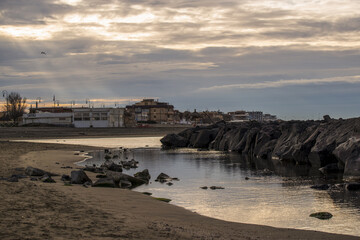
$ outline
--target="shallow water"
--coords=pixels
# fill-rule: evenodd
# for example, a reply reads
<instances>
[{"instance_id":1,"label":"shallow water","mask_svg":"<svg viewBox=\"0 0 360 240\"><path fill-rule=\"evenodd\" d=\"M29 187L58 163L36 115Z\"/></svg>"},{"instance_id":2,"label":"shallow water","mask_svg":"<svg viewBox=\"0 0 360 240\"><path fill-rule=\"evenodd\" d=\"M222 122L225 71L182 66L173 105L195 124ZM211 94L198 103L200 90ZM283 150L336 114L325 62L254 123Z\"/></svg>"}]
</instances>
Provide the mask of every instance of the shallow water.
<instances>
[{"instance_id":1,"label":"shallow water","mask_svg":"<svg viewBox=\"0 0 360 240\"><path fill-rule=\"evenodd\" d=\"M152 196L170 198L173 204L187 208L200 214L220 219L237 222L259 224L287 228L307 229L360 236L360 230L357 226L360 220L360 197L358 193L338 191L322 191L311 189L311 185L325 182L323 176L315 169L298 166L293 166L291 171L280 163L246 158L238 154L209 151L198 151L190 149L168 150L161 150L157 148L150 148L158 145L143 142L138 138L133 138L133 142L137 142L137 147L149 147L123 152L112 151L115 162L133 158L139 162L139 168L130 170L124 170L124 173L131 174L147 168L152 176L151 184L138 187L133 190L141 192L145 191L153 193ZM172 177L178 177L181 181L173 181L174 185L170 186L153 181L162 171ZM101 164L104 160L104 151L91 152L92 158L78 164L83 165ZM319 211L326 211L335 215L329 220L321 220L309 217L310 214ZM124 139L111 139L112 146L125 146ZM199 188L202 186L214 186L223 186L226 189L212 190L205 190ZM325 181L334 183L340 182L341 176L336 176ZM109 147L102 139L97 146ZM82 144L80 138L76 144Z\"/></svg>"}]
</instances>

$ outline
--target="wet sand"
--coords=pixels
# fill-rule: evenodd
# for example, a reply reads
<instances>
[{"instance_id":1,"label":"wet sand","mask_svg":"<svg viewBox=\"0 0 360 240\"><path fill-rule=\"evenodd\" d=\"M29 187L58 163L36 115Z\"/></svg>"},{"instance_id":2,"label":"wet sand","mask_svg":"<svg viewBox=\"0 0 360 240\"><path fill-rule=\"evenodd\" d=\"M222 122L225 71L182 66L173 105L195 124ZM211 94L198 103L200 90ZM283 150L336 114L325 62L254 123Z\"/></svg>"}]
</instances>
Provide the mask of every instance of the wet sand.
<instances>
[{"instance_id":1,"label":"wet sand","mask_svg":"<svg viewBox=\"0 0 360 240\"><path fill-rule=\"evenodd\" d=\"M205 217L179 207L156 200L149 196L123 189L97 188L86 188L80 185L66 186L60 181L60 177L54 177L57 183L44 183L26 178L14 183L0 180L0 239L7 239L360 239L355 237L310 231L276 228L264 226L228 222ZM14 173L20 173L18 168L30 166L36 167L59 174L70 174L71 169L60 168L64 166L79 167L73 163L80 160L82 156L74 155L78 151L95 149L94 147L54 144L46 144L0 141L0 176L7 177ZM94 180L96 174L87 174Z\"/></svg>"}]
</instances>

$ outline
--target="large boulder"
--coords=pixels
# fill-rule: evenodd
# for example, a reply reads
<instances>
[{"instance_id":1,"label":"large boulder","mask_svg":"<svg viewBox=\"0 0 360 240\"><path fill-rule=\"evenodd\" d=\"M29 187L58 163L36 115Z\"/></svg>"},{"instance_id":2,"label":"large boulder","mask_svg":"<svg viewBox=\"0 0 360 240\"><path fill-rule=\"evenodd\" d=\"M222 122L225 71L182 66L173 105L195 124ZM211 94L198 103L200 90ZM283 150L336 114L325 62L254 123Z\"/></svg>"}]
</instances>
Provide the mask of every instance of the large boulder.
<instances>
[{"instance_id":1,"label":"large boulder","mask_svg":"<svg viewBox=\"0 0 360 240\"><path fill-rule=\"evenodd\" d=\"M168 134L160 140L163 145L167 147L186 147L188 144L188 140L183 137L176 134Z\"/></svg>"},{"instance_id":2,"label":"large boulder","mask_svg":"<svg viewBox=\"0 0 360 240\"><path fill-rule=\"evenodd\" d=\"M106 174L108 178L112 178L114 180L116 184L118 184L122 181L126 181L130 182L132 187L140 186L140 185L148 183L142 179L131 176L120 172L108 171L106 171Z\"/></svg>"},{"instance_id":3,"label":"large boulder","mask_svg":"<svg viewBox=\"0 0 360 240\"><path fill-rule=\"evenodd\" d=\"M334 155L338 158L340 164L344 166L344 178L355 180L359 180L360 178L360 138L357 138L353 137L351 138L350 138L345 142L341 144L333 151Z\"/></svg>"},{"instance_id":4,"label":"large boulder","mask_svg":"<svg viewBox=\"0 0 360 240\"><path fill-rule=\"evenodd\" d=\"M208 148L210 143L214 140L219 130L220 129L216 128L214 129L208 129L200 130L196 137L196 138L193 143L189 143L195 148Z\"/></svg>"},{"instance_id":5,"label":"large boulder","mask_svg":"<svg viewBox=\"0 0 360 240\"><path fill-rule=\"evenodd\" d=\"M71 174L71 183L74 184L83 184L87 182L91 182L91 180L86 174L83 170L78 170L80 171L72 171Z\"/></svg>"}]
</instances>

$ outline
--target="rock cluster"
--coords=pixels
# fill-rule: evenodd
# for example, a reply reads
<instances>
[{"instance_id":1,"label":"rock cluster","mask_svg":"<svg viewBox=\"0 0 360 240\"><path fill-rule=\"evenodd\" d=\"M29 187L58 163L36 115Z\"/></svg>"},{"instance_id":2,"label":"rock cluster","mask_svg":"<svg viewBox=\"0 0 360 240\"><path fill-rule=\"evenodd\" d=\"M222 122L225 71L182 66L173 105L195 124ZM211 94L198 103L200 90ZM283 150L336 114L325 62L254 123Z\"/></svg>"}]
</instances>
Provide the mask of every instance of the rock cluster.
<instances>
[{"instance_id":1,"label":"rock cluster","mask_svg":"<svg viewBox=\"0 0 360 240\"><path fill-rule=\"evenodd\" d=\"M238 123L227 123L223 121L209 126L191 128L183 131L178 134L170 134L161 139L163 146L168 148L179 147L184 147L208 149L223 151L232 151L237 152L258 158L290 162L300 165L309 165L320 168L324 174L336 172L343 172L345 178L353 178L360 179L360 118L344 119L337 120L332 119L328 116L324 116L324 120L320 121L290 121L268 122L263 123L254 121Z\"/></svg>"}]
</instances>

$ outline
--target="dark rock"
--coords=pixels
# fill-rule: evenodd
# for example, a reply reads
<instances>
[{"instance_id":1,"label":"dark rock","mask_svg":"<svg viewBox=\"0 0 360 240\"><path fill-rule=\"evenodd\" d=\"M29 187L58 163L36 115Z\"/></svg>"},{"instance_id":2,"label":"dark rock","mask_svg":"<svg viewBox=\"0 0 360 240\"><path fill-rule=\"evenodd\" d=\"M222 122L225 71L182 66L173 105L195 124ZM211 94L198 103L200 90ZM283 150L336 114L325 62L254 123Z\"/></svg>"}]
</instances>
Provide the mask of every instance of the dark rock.
<instances>
[{"instance_id":1,"label":"dark rock","mask_svg":"<svg viewBox=\"0 0 360 240\"><path fill-rule=\"evenodd\" d=\"M331 117L329 115L325 115L324 114L323 119L325 122L330 122L331 121Z\"/></svg>"},{"instance_id":2,"label":"dark rock","mask_svg":"<svg viewBox=\"0 0 360 240\"><path fill-rule=\"evenodd\" d=\"M213 190L220 189L224 189L224 187L218 186L212 186L209 188Z\"/></svg>"},{"instance_id":3,"label":"dark rock","mask_svg":"<svg viewBox=\"0 0 360 240\"><path fill-rule=\"evenodd\" d=\"M163 145L169 147L186 147L188 145L188 141L183 137L176 134L169 134L165 136L165 137L160 140Z\"/></svg>"},{"instance_id":4,"label":"dark rock","mask_svg":"<svg viewBox=\"0 0 360 240\"><path fill-rule=\"evenodd\" d=\"M249 177L245 177L245 180L249 180Z\"/></svg>"},{"instance_id":5,"label":"dark rock","mask_svg":"<svg viewBox=\"0 0 360 240\"><path fill-rule=\"evenodd\" d=\"M160 173L156 179L155 181L158 181L162 183L168 181L172 180L171 179L168 175L164 173Z\"/></svg>"},{"instance_id":6,"label":"dark rock","mask_svg":"<svg viewBox=\"0 0 360 240\"><path fill-rule=\"evenodd\" d=\"M28 176L20 174L14 174L10 177L15 177L19 179L27 178Z\"/></svg>"},{"instance_id":7,"label":"dark rock","mask_svg":"<svg viewBox=\"0 0 360 240\"><path fill-rule=\"evenodd\" d=\"M47 183L55 183L56 181L55 180L50 177L52 176L44 175L41 179L42 182Z\"/></svg>"},{"instance_id":8,"label":"dark rock","mask_svg":"<svg viewBox=\"0 0 360 240\"><path fill-rule=\"evenodd\" d=\"M31 181L38 181L38 178L30 178Z\"/></svg>"},{"instance_id":9,"label":"dark rock","mask_svg":"<svg viewBox=\"0 0 360 240\"><path fill-rule=\"evenodd\" d=\"M101 168L99 168L95 166L84 166L86 167L82 169L85 171L87 171L97 173L103 173L103 169Z\"/></svg>"},{"instance_id":10,"label":"dark rock","mask_svg":"<svg viewBox=\"0 0 360 240\"><path fill-rule=\"evenodd\" d=\"M18 182L19 180L17 179L20 179L16 176L10 176L12 177L5 179L9 182Z\"/></svg>"},{"instance_id":11,"label":"dark rock","mask_svg":"<svg viewBox=\"0 0 360 240\"><path fill-rule=\"evenodd\" d=\"M142 194L150 196L151 195L153 194L149 192L142 192Z\"/></svg>"},{"instance_id":12,"label":"dark rock","mask_svg":"<svg viewBox=\"0 0 360 240\"><path fill-rule=\"evenodd\" d=\"M319 171L326 175L327 174L337 173L341 172L341 169L339 168L337 163L333 163L329 164L321 168L319 168Z\"/></svg>"},{"instance_id":13,"label":"dark rock","mask_svg":"<svg viewBox=\"0 0 360 240\"><path fill-rule=\"evenodd\" d=\"M69 175L63 174L61 178L61 181L71 181L71 177Z\"/></svg>"},{"instance_id":14,"label":"dark rock","mask_svg":"<svg viewBox=\"0 0 360 240\"><path fill-rule=\"evenodd\" d=\"M349 183L345 185L346 190L351 191L359 191L360 189L360 183Z\"/></svg>"},{"instance_id":15,"label":"dark rock","mask_svg":"<svg viewBox=\"0 0 360 240\"><path fill-rule=\"evenodd\" d=\"M344 166L344 178L352 180L360 180L360 138L356 138L352 137L353 138L350 138L345 142L341 144L335 149L333 153L337 158L342 166Z\"/></svg>"},{"instance_id":16,"label":"dark rock","mask_svg":"<svg viewBox=\"0 0 360 240\"><path fill-rule=\"evenodd\" d=\"M199 132L196 138L192 144L190 141L190 145L195 148L208 148L210 142L214 140L219 130L220 129L214 128L216 129L206 129L199 131Z\"/></svg>"},{"instance_id":17,"label":"dark rock","mask_svg":"<svg viewBox=\"0 0 360 240\"><path fill-rule=\"evenodd\" d=\"M80 171L72 171L71 174L71 183L74 184L83 184L87 182L91 182L91 180L86 174L83 170L78 170Z\"/></svg>"},{"instance_id":18,"label":"dark rock","mask_svg":"<svg viewBox=\"0 0 360 240\"><path fill-rule=\"evenodd\" d=\"M319 185L314 185L309 188L312 188L318 190L327 190L331 187L330 186L329 184L321 184Z\"/></svg>"},{"instance_id":19,"label":"dark rock","mask_svg":"<svg viewBox=\"0 0 360 240\"><path fill-rule=\"evenodd\" d=\"M172 182L168 182L166 183L168 186L172 186L174 184Z\"/></svg>"},{"instance_id":20,"label":"dark rock","mask_svg":"<svg viewBox=\"0 0 360 240\"><path fill-rule=\"evenodd\" d=\"M107 168L109 169L107 170L118 172L122 172L122 165L117 164L114 163L110 164Z\"/></svg>"},{"instance_id":21,"label":"dark rock","mask_svg":"<svg viewBox=\"0 0 360 240\"><path fill-rule=\"evenodd\" d=\"M142 171L134 174L134 177L141 179L147 182L149 182L149 181L151 177L151 175L149 173L148 169L145 169Z\"/></svg>"},{"instance_id":22,"label":"dark rock","mask_svg":"<svg viewBox=\"0 0 360 240\"><path fill-rule=\"evenodd\" d=\"M29 175L30 176L41 176L45 175L52 176L59 176L56 174L50 173L40 169L31 167L27 167L25 170L25 174Z\"/></svg>"},{"instance_id":23,"label":"dark rock","mask_svg":"<svg viewBox=\"0 0 360 240\"><path fill-rule=\"evenodd\" d=\"M97 175L96 174L96 178L106 178L108 176L101 174Z\"/></svg>"},{"instance_id":24,"label":"dark rock","mask_svg":"<svg viewBox=\"0 0 360 240\"><path fill-rule=\"evenodd\" d=\"M115 188L116 186L115 182L114 182L113 178L102 178L98 179L95 183L94 182L92 186L95 187L106 187Z\"/></svg>"},{"instance_id":25,"label":"dark rock","mask_svg":"<svg viewBox=\"0 0 360 240\"><path fill-rule=\"evenodd\" d=\"M112 178L114 179L115 183L119 183L121 181L127 181L131 183L131 187L135 187L139 186L143 184L146 184L147 182L143 180L126 174L118 172L108 171L106 173L107 177ZM120 183L121 187L123 186Z\"/></svg>"},{"instance_id":26,"label":"dark rock","mask_svg":"<svg viewBox=\"0 0 360 240\"><path fill-rule=\"evenodd\" d=\"M92 182L90 181L88 181L82 184L82 186L86 188L90 187L91 185L92 187Z\"/></svg>"},{"instance_id":27,"label":"dark rock","mask_svg":"<svg viewBox=\"0 0 360 240\"><path fill-rule=\"evenodd\" d=\"M318 213L314 213L310 214L310 217L314 217L322 220L326 220L331 218L334 216L331 213L327 212L316 212Z\"/></svg>"},{"instance_id":28,"label":"dark rock","mask_svg":"<svg viewBox=\"0 0 360 240\"><path fill-rule=\"evenodd\" d=\"M126 180L120 180L120 182L119 186L122 188L131 188L132 186L131 182Z\"/></svg>"},{"instance_id":29,"label":"dark rock","mask_svg":"<svg viewBox=\"0 0 360 240\"><path fill-rule=\"evenodd\" d=\"M60 168L67 169L72 169L72 167L70 166L65 166Z\"/></svg>"},{"instance_id":30,"label":"dark rock","mask_svg":"<svg viewBox=\"0 0 360 240\"><path fill-rule=\"evenodd\" d=\"M205 190L209 188L206 186L204 186L199 188L204 189L205 189Z\"/></svg>"},{"instance_id":31,"label":"dark rock","mask_svg":"<svg viewBox=\"0 0 360 240\"><path fill-rule=\"evenodd\" d=\"M131 161L121 161L122 165L125 169L136 168L138 167L138 161L136 161L133 159L129 160Z\"/></svg>"}]
</instances>

